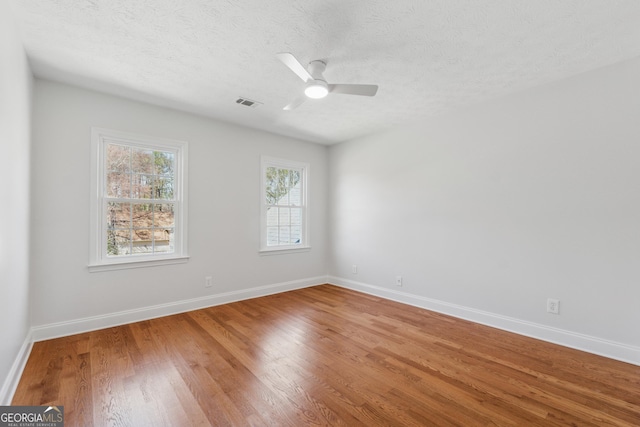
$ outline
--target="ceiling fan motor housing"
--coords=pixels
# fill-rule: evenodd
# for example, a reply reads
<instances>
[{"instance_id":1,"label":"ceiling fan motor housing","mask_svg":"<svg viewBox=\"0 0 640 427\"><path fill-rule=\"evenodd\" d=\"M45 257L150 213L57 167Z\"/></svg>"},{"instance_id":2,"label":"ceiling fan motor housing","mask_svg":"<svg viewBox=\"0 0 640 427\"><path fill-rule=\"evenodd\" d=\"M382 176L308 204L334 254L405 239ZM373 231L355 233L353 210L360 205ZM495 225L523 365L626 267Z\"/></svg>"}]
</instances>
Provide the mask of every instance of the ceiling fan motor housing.
<instances>
[{"instance_id":1,"label":"ceiling fan motor housing","mask_svg":"<svg viewBox=\"0 0 640 427\"><path fill-rule=\"evenodd\" d=\"M325 71L326 67L326 62L325 62L321 60L313 60L315 61L311 61L308 65L308 70L312 77L317 80L324 80L323 73Z\"/></svg>"},{"instance_id":2,"label":"ceiling fan motor housing","mask_svg":"<svg viewBox=\"0 0 640 427\"><path fill-rule=\"evenodd\" d=\"M309 63L308 68L309 74L314 78L307 81L305 92L306 96L313 99L318 99L326 97L329 91L327 82L324 80L323 73L326 68L326 62L319 60L314 60Z\"/></svg>"}]
</instances>

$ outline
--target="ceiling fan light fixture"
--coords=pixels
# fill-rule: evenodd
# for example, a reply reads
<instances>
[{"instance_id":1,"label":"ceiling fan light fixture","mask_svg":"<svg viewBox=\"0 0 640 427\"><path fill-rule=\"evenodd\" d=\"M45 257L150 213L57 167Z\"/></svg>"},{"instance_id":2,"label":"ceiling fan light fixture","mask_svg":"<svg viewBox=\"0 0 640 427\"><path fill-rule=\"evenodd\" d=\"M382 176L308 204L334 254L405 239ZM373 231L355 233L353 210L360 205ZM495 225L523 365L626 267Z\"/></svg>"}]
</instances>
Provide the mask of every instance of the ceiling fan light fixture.
<instances>
[{"instance_id":1,"label":"ceiling fan light fixture","mask_svg":"<svg viewBox=\"0 0 640 427\"><path fill-rule=\"evenodd\" d=\"M329 92L327 82L320 80L312 80L305 89L305 95L310 98L315 99L319 99L323 98L327 96Z\"/></svg>"},{"instance_id":2,"label":"ceiling fan light fixture","mask_svg":"<svg viewBox=\"0 0 640 427\"><path fill-rule=\"evenodd\" d=\"M288 68L296 74L305 84L305 97L299 97L294 101L284 107L283 110L292 110L304 103L306 98L317 99L326 97L329 93L365 96L372 96L376 95L378 89L378 85L364 84L328 84L323 76L326 66L326 61L322 60L313 60L305 68L291 53L283 52L276 55L279 60Z\"/></svg>"}]
</instances>

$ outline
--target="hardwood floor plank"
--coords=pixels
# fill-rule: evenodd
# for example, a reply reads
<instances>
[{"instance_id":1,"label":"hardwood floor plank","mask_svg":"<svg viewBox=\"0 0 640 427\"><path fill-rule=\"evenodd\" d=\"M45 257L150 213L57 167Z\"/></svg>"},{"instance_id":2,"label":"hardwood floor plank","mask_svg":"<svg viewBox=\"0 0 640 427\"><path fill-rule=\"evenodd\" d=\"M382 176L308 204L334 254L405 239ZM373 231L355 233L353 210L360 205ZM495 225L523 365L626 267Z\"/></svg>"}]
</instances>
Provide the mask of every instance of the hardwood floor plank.
<instances>
[{"instance_id":1,"label":"hardwood floor plank","mask_svg":"<svg viewBox=\"0 0 640 427\"><path fill-rule=\"evenodd\" d=\"M13 405L65 405L66 427L83 426L512 426L640 426L640 367L547 343L432 312L329 285L323 285L52 340L35 343L13 400Z\"/></svg>"},{"instance_id":2,"label":"hardwood floor plank","mask_svg":"<svg viewBox=\"0 0 640 427\"><path fill-rule=\"evenodd\" d=\"M240 339L224 330L228 333L222 333L222 339L209 343L210 348L223 360L219 363L211 362L211 372L215 379L221 383L223 389L247 417L251 417L256 422L261 419L266 424L277 424L283 415L282 411L278 408L276 395L258 378L261 371L253 360L257 353L256 349L251 347L244 339ZM204 312L194 312L192 316L201 328L204 339L209 334L218 332L223 329L214 317L207 316ZM250 386L241 386L245 384Z\"/></svg>"}]
</instances>

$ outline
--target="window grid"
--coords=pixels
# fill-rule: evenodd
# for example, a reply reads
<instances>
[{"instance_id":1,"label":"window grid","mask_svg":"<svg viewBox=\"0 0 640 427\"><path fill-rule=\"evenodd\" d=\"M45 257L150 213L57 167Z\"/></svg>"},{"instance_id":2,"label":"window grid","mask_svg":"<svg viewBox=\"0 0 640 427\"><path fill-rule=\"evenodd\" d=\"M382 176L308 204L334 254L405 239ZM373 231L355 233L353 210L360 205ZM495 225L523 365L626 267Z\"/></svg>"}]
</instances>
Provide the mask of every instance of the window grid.
<instances>
[{"instance_id":1,"label":"window grid","mask_svg":"<svg viewBox=\"0 0 640 427\"><path fill-rule=\"evenodd\" d=\"M111 142L107 142L105 146L106 157L104 200L106 210L107 227L106 234L106 257L128 256L139 254L174 253L175 218L174 216L175 200L173 188L175 165L175 152L156 150ZM161 215L162 206L166 206L164 211L169 215Z\"/></svg>"},{"instance_id":2,"label":"window grid","mask_svg":"<svg viewBox=\"0 0 640 427\"><path fill-rule=\"evenodd\" d=\"M306 177L308 165L295 162L290 162L283 160L263 158L263 193L262 250L269 250L292 249L308 247L308 239L306 235Z\"/></svg>"},{"instance_id":3,"label":"window grid","mask_svg":"<svg viewBox=\"0 0 640 427\"><path fill-rule=\"evenodd\" d=\"M92 167L91 244L89 270L93 272L124 268L132 268L187 262L186 186L187 142L136 135L104 129L92 128Z\"/></svg>"},{"instance_id":4,"label":"window grid","mask_svg":"<svg viewBox=\"0 0 640 427\"><path fill-rule=\"evenodd\" d=\"M174 246L175 224L168 225L166 221L159 220L159 212L174 213L174 203L139 203L133 202L128 199L113 199L109 198L104 200L107 206L107 256L114 256L151 253L174 253ZM139 225L140 220L136 213L140 211L135 206L141 207L143 212L148 212L147 216L151 225ZM114 217L119 217L114 213L120 207L129 212L127 223L122 222L123 215L119 215L120 220L110 221ZM118 247L118 253L114 253L114 247Z\"/></svg>"}]
</instances>

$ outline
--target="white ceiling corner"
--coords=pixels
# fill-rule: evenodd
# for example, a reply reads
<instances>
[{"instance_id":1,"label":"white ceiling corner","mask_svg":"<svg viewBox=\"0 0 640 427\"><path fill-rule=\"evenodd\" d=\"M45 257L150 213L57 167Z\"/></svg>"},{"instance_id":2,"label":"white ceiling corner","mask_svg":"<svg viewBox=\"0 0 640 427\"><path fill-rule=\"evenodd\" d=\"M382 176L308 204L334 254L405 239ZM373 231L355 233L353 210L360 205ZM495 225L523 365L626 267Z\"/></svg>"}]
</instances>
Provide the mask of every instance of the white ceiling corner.
<instances>
[{"instance_id":1,"label":"white ceiling corner","mask_svg":"<svg viewBox=\"0 0 640 427\"><path fill-rule=\"evenodd\" d=\"M40 77L75 84L315 142L331 144L423 119L450 109L543 84L603 66L640 56L640 2L636 0L394 0L43 0L10 0L35 74ZM277 52L291 51L303 64L318 58L328 61L325 77L332 83L379 84L379 92L374 98L333 94L323 100L306 102L296 110L282 112L282 108L302 93L304 84L274 56ZM239 95L264 103L257 108L240 107L234 102Z\"/></svg>"}]
</instances>

